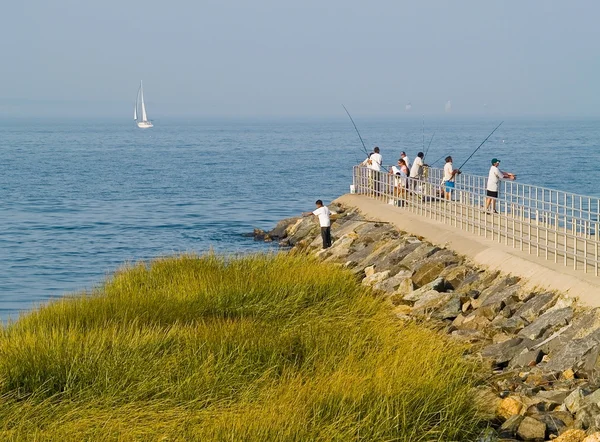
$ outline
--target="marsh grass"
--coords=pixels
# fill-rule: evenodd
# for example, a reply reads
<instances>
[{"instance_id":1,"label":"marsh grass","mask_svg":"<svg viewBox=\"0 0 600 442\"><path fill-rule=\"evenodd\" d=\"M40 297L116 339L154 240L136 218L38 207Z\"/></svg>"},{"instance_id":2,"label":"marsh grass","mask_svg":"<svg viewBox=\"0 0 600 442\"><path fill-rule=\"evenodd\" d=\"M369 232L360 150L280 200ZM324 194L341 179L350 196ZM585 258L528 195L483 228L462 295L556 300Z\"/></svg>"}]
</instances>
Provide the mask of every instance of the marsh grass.
<instances>
[{"instance_id":1,"label":"marsh grass","mask_svg":"<svg viewBox=\"0 0 600 442\"><path fill-rule=\"evenodd\" d=\"M3 328L0 338L0 435L2 440L97 440L308 441L393 440L416 441L473 439L481 426L471 391L477 369L462 358L464 350L424 327L399 324L383 301L358 284L351 272L301 256L269 255L229 258L211 255L179 256L123 268L92 294L81 294L51 303Z\"/></svg>"}]
</instances>

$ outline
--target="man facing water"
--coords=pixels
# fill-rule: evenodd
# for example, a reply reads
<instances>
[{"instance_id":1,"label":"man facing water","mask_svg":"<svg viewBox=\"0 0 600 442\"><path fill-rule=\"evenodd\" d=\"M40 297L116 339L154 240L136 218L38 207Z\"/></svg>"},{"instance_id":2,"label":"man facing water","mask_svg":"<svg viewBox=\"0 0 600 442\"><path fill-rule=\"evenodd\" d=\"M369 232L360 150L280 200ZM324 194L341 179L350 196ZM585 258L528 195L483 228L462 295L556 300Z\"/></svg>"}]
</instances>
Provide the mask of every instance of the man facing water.
<instances>
[{"instance_id":1,"label":"man facing water","mask_svg":"<svg viewBox=\"0 0 600 442\"><path fill-rule=\"evenodd\" d=\"M452 197L452 193L455 187L455 176L461 173L459 169L453 169L453 160L451 156L447 156L445 159L445 163L443 171L443 181L442 185L444 190L445 198L449 201Z\"/></svg>"},{"instance_id":2,"label":"man facing water","mask_svg":"<svg viewBox=\"0 0 600 442\"><path fill-rule=\"evenodd\" d=\"M496 203L499 192L499 184L500 180L505 179L514 180L517 176L509 172L504 172L499 169L500 160L494 157L491 161L492 166L490 168L486 189L486 198L485 211L488 211L490 204L493 212L497 214L496 207Z\"/></svg>"},{"instance_id":3,"label":"man facing water","mask_svg":"<svg viewBox=\"0 0 600 442\"><path fill-rule=\"evenodd\" d=\"M331 246L330 219L331 212L326 205L325 207L320 199L315 202L317 209L312 212L303 212L301 216L307 216L314 215L318 217L321 229L321 233L323 245L323 250Z\"/></svg>"}]
</instances>

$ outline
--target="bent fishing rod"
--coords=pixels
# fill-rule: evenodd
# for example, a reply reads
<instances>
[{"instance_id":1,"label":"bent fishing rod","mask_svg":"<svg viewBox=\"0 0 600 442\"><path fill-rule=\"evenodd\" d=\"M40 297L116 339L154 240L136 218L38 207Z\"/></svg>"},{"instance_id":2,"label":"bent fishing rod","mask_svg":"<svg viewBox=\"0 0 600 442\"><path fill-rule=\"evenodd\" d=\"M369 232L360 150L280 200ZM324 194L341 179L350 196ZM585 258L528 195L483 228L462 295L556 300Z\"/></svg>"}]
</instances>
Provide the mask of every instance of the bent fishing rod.
<instances>
[{"instance_id":1,"label":"bent fishing rod","mask_svg":"<svg viewBox=\"0 0 600 442\"><path fill-rule=\"evenodd\" d=\"M491 136L503 123L503 120L482 142L473 152L458 169L460 172L460 170L469 160L483 145Z\"/></svg>"},{"instance_id":2,"label":"bent fishing rod","mask_svg":"<svg viewBox=\"0 0 600 442\"><path fill-rule=\"evenodd\" d=\"M369 157L369 154L364 142L356 125L354 121L346 107L342 104L342 105L344 109L348 115L358 135L361 142L366 156Z\"/></svg>"}]
</instances>

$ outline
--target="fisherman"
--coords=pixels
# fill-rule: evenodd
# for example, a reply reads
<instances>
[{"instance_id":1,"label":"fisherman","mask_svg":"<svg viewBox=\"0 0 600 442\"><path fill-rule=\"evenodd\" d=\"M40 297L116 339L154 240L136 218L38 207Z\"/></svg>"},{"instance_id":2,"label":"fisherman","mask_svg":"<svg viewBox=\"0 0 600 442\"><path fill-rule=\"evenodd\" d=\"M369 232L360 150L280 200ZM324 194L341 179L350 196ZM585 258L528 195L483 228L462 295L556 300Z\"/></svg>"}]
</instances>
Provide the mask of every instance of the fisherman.
<instances>
[{"instance_id":1,"label":"fisherman","mask_svg":"<svg viewBox=\"0 0 600 442\"><path fill-rule=\"evenodd\" d=\"M490 167L486 189L486 198L485 211L487 212L491 204L493 213L498 213L496 209L496 203L499 192L499 184L500 180L505 179L512 180L516 179L516 175L512 173L499 170L500 159L494 158L491 161L492 166Z\"/></svg>"},{"instance_id":2,"label":"fisherman","mask_svg":"<svg viewBox=\"0 0 600 442\"><path fill-rule=\"evenodd\" d=\"M444 191L445 197L447 200L451 200L453 191L455 187L455 179L456 175L461 173L460 169L453 169L452 156L446 156L445 161L442 186Z\"/></svg>"},{"instance_id":3,"label":"fisherman","mask_svg":"<svg viewBox=\"0 0 600 442\"><path fill-rule=\"evenodd\" d=\"M371 179L374 181L376 194L378 194L380 190L381 179L380 174L382 163L382 157L379 147L375 146L372 154L370 158L371 164L367 166L371 169L370 171Z\"/></svg>"},{"instance_id":4,"label":"fisherman","mask_svg":"<svg viewBox=\"0 0 600 442\"><path fill-rule=\"evenodd\" d=\"M302 215L304 217L314 215L318 217L321 229L322 245L323 249L329 248L332 245L331 236L330 224L331 226L330 217L331 213L327 206L324 206L322 200L319 199L315 202L317 209L311 212L303 212Z\"/></svg>"},{"instance_id":5,"label":"fisherman","mask_svg":"<svg viewBox=\"0 0 600 442\"><path fill-rule=\"evenodd\" d=\"M379 147L375 146L374 149L372 156L371 154L369 160L370 158L371 163L369 167L373 170L378 172L381 170L382 160L382 154L381 156L380 151Z\"/></svg>"},{"instance_id":6,"label":"fisherman","mask_svg":"<svg viewBox=\"0 0 600 442\"><path fill-rule=\"evenodd\" d=\"M411 188L415 188L417 184L417 181L421 181L423 179L424 165L423 160L424 156L423 152L418 152L417 156L410 170L410 178Z\"/></svg>"}]
</instances>

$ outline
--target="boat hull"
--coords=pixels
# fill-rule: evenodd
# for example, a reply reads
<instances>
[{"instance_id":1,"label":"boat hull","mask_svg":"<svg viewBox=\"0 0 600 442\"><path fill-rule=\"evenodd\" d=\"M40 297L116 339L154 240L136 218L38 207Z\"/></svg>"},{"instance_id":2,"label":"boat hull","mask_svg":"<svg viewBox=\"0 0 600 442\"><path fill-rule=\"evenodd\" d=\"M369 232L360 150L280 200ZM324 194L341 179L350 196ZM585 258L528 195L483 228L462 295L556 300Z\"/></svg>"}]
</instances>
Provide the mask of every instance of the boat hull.
<instances>
[{"instance_id":1,"label":"boat hull","mask_svg":"<svg viewBox=\"0 0 600 442\"><path fill-rule=\"evenodd\" d=\"M144 129L147 128L152 128L153 126L153 124L151 122L147 121L139 121L141 122L137 122L137 126Z\"/></svg>"}]
</instances>

